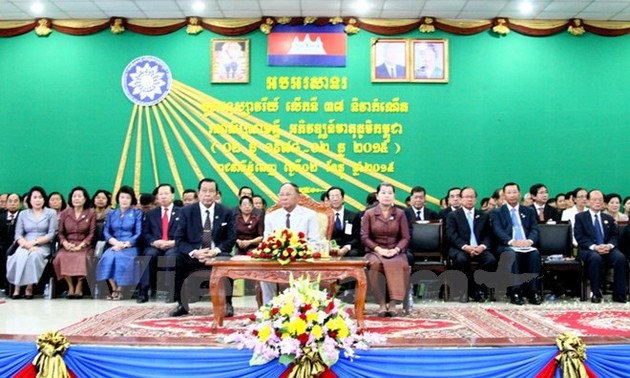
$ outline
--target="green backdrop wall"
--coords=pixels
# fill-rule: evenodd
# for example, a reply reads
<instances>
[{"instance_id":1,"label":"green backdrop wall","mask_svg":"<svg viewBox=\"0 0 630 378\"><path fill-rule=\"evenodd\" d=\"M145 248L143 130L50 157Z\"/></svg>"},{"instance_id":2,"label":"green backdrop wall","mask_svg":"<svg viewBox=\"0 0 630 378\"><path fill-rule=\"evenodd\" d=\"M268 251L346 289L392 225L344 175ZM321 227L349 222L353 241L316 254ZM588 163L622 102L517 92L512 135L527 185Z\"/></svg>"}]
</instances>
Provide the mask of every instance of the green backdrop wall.
<instances>
[{"instance_id":1,"label":"green backdrop wall","mask_svg":"<svg viewBox=\"0 0 630 378\"><path fill-rule=\"evenodd\" d=\"M251 39L251 78L248 84L211 84L209 79L211 38L225 38L206 31L194 37L182 31L159 37L130 33L114 35L108 31L81 37L54 32L44 39L32 33L18 37L0 39L0 110L2 163L0 167L0 192L25 191L35 183L65 193L77 183L91 190L114 187L133 107L121 90L121 75L128 62L141 55L154 55L168 63L175 80L222 101L257 101L266 96L280 98L280 111L251 114L264 121L280 120L283 130L301 118L309 122L365 122L402 123L404 134L392 136L388 154L357 154L352 151L353 137L333 134L325 141L333 150L338 143L347 143L346 159L395 165L395 172L386 175L400 184L399 188L421 184L434 196L441 197L449 186L476 185L482 198L507 181L520 182L523 192L534 182L546 182L552 194L579 186L630 194L628 182L630 107L630 37L571 36L567 33L541 38L529 37L513 33L500 38L488 32L466 37L437 32L429 37L450 39L450 80L449 84L377 83L370 82L370 44L375 35L364 31L349 36L346 68L291 67L269 67L266 63L267 36L258 31L242 37ZM338 91L286 90L270 91L265 88L269 77L337 76L347 78L348 89ZM351 113L350 104L355 97L363 101L390 101L396 97L410 105L407 113ZM176 145L174 134L166 128L183 187L195 187L198 180L184 153ZM362 203L368 190L344 176L319 169L313 174L329 184L343 185L354 200ZM156 180L145 130L142 143L140 181L135 181L142 191L151 191ZM298 96L304 100L317 97L321 111L314 113L286 113L284 104ZM155 137L158 182L175 180L159 138ZM134 185L135 130L121 182ZM187 143L204 176L219 177L215 169L191 143ZM289 176L280 162L277 168L285 177L315 190L326 188L301 175ZM345 112L332 114L323 112L323 102L345 100ZM228 174L235 186L252 185L251 175L236 173ZM263 173L257 175L274 193L282 180ZM353 177L370 189L382 179L364 174ZM330 159L318 153L284 154L291 162L311 155L323 161ZM209 153L221 163L228 159L206 141ZM235 204L234 194L225 186L227 204ZM396 37L421 38L428 36L416 32ZM257 154L267 162L275 159L260 150ZM381 137L366 135L362 141L382 141ZM300 135L307 140L317 142L316 135ZM399 192L399 200L407 194Z\"/></svg>"}]
</instances>

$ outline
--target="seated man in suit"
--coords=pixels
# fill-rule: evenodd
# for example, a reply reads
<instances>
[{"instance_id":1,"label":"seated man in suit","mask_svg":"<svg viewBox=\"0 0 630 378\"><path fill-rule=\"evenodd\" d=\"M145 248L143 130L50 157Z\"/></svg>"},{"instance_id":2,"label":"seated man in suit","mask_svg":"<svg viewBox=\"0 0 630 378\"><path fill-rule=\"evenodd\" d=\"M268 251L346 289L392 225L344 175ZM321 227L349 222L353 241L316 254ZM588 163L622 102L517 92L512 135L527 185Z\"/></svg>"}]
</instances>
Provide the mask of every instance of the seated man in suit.
<instances>
[{"instance_id":1,"label":"seated man in suit","mask_svg":"<svg viewBox=\"0 0 630 378\"><path fill-rule=\"evenodd\" d=\"M282 184L278 195L280 203L282 207L267 214L264 221L264 236L265 238L275 231L286 228L298 232L304 232L310 244L319 242L319 227L315 211L302 206L298 205L300 194L299 187L295 184L290 182ZM263 294L263 303L268 303L276 294L277 284L269 282L261 282L261 286Z\"/></svg>"},{"instance_id":2,"label":"seated man in suit","mask_svg":"<svg viewBox=\"0 0 630 378\"><path fill-rule=\"evenodd\" d=\"M507 261L513 261L511 269L512 274L532 273L538 275L541 271L541 262L540 253L534 246L538 241L539 233L536 214L532 208L519 205L520 189L517 183L510 182L505 184L503 188L506 204L492 212L492 223L493 231L498 241L497 251L500 257L507 258ZM543 302L539 289L538 277L519 285L511 285L511 303L522 306L524 302L520 286L525 286L528 290L531 304L539 305Z\"/></svg>"},{"instance_id":3,"label":"seated man in suit","mask_svg":"<svg viewBox=\"0 0 630 378\"><path fill-rule=\"evenodd\" d=\"M331 255L354 257L359 256L361 219L358 213L348 210L344 205L345 191L339 187L333 186L325 193L329 203L334 213L334 225L331 240L335 242L336 246L330 250ZM349 297L351 292L355 286L355 282L351 281L342 284L339 290L342 297Z\"/></svg>"},{"instance_id":4,"label":"seated man in suit","mask_svg":"<svg viewBox=\"0 0 630 378\"><path fill-rule=\"evenodd\" d=\"M360 256L359 250L360 242L360 219L359 214L345 208L344 203L345 192L342 188L333 186L326 191L326 196L334 213L334 225L332 239L337 244L337 248L331 249L331 253L341 257L345 256L352 257Z\"/></svg>"},{"instance_id":5,"label":"seated man in suit","mask_svg":"<svg viewBox=\"0 0 630 378\"><path fill-rule=\"evenodd\" d=\"M578 245L578 258L584 262L588 271L592 294L591 302L596 303L602 302L601 285L602 264L612 266L614 270L613 297L613 302L626 303L626 277L627 265L626 258L618 248L618 228L613 218L609 215L602 212L604 200L602 192L598 190L591 190L587 196L591 206L589 210L576 214L574 235Z\"/></svg>"},{"instance_id":6,"label":"seated man in suit","mask_svg":"<svg viewBox=\"0 0 630 378\"><path fill-rule=\"evenodd\" d=\"M9 286L6 276L6 271L7 251L14 241L15 235L15 230L17 218L20 212L21 204L21 199L19 194L15 193L10 193L7 198L5 211L0 212L0 288L8 290Z\"/></svg>"},{"instance_id":7,"label":"seated man in suit","mask_svg":"<svg viewBox=\"0 0 630 378\"><path fill-rule=\"evenodd\" d=\"M155 298L157 287L157 280L158 260L161 256L173 262L166 265L173 267L177 251L175 244L175 234L179 221L179 216L180 208L173 205L175 188L169 184L162 183L156 189L156 195L159 205L145 214L142 230L142 235L146 245L143 255L149 260L143 262L148 264L143 273L140 285L140 291L137 298L137 303L143 303L148 301L148 294L150 288L151 294Z\"/></svg>"},{"instance_id":8,"label":"seated man in suit","mask_svg":"<svg viewBox=\"0 0 630 378\"><path fill-rule=\"evenodd\" d=\"M430 209L425 206L425 202L426 190L421 186L416 186L412 188L410 195L410 206L405 209L405 213L407 217L408 222L410 226L417 221L424 221L435 220L439 219L438 213Z\"/></svg>"},{"instance_id":9,"label":"seated man in suit","mask_svg":"<svg viewBox=\"0 0 630 378\"><path fill-rule=\"evenodd\" d=\"M561 216L558 211L547 203L549 200L549 193L547 187L543 184L539 183L531 186L529 192L533 201L532 207L536 212L538 219L538 223L546 223L550 221L555 222L560 221Z\"/></svg>"},{"instance_id":10,"label":"seated man in suit","mask_svg":"<svg viewBox=\"0 0 630 378\"><path fill-rule=\"evenodd\" d=\"M176 256L174 298L178 302L178 306L169 314L174 317L188 314L188 292L181 292L184 288L184 282L192 271L206 269L205 261L218 256L230 257L236 241L236 230L232 210L215 202L218 185L214 179L204 178L199 182L198 189L199 203L184 207L180 213L179 225L175 234L176 247L178 252ZM226 317L233 316L234 311L231 301L231 285L226 285Z\"/></svg>"},{"instance_id":11,"label":"seated man in suit","mask_svg":"<svg viewBox=\"0 0 630 378\"><path fill-rule=\"evenodd\" d=\"M471 261L478 261L484 271L494 272L497 267L497 261L489 249L490 245L491 228L488 214L483 212L475 207L477 194L475 189L471 187L464 187L461 192L462 198L462 207L450 213L447 217L447 225L446 230L449 247L449 257L452 261L454 269L462 271L468 277L468 293L461 293L460 302L468 302L469 296L480 302L485 302L488 297L487 287L475 283L471 268Z\"/></svg>"},{"instance_id":12,"label":"seated man in suit","mask_svg":"<svg viewBox=\"0 0 630 378\"><path fill-rule=\"evenodd\" d=\"M453 187L448 190L446 198L447 200L447 207L441 210L439 214L439 218L445 223L447 217L449 213L456 210L461 207L461 189L458 187Z\"/></svg>"}]
</instances>

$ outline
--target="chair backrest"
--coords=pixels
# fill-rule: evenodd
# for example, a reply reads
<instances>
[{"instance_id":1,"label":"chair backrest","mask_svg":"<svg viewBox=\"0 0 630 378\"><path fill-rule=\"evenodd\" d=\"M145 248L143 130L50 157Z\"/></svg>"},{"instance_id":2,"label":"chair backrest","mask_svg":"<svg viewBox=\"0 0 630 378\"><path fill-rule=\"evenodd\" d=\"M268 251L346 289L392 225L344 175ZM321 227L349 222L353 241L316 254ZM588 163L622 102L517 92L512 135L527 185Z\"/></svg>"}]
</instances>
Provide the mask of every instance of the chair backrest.
<instances>
[{"instance_id":1,"label":"chair backrest","mask_svg":"<svg viewBox=\"0 0 630 378\"><path fill-rule=\"evenodd\" d=\"M546 223L538 225L539 229L539 241L537 246L541 256L556 255L562 255L568 257L572 256L572 236L571 225L568 223L561 223L551 224Z\"/></svg>"},{"instance_id":2,"label":"chair backrest","mask_svg":"<svg viewBox=\"0 0 630 378\"><path fill-rule=\"evenodd\" d=\"M428 260L443 261L442 223L439 221L431 221L426 223L413 223L411 239L409 245L409 249L415 257L416 261Z\"/></svg>"},{"instance_id":3,"label":"chair backrest","mask_svg":"<svg viewBox=\"0 0 630 378\"><path fill-rule=\"evenodd\" d=\"M628 252L630 252L630 240L626 240L626 235L624 235L626 227L628 226L628 222L626 221L619 221L618 223L617 221L618 227L618 237L619 247L620 251L621 251L628 256Z\"/></svg>"},{"instance_id":4,"label":"chair backrest","mask_svg":"<svg viewBox=\"0 0 630 378\"><path fill-rule=\"evenodd\" d=\"M334 225L334 213L332 209L316 201L304 194L299 195L298 205L308 208L316 212L320 234L320 239L325 240L330 240L332 236ZM280 203L276 203L266 211L270 213L282 207Z\"/></svg>"}]
</instances>

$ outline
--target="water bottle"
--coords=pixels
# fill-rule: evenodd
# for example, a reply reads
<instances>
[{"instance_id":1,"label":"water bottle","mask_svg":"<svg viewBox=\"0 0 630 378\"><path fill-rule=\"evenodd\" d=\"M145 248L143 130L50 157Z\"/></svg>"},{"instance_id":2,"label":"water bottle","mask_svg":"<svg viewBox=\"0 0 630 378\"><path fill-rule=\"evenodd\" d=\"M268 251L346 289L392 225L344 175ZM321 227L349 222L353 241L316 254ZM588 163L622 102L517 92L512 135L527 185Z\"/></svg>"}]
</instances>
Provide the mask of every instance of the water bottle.
<instances>
[{"instance_id":1,"label":"water bottle","mask_svg":"<svg viewBox=\"0 0 630 378\"><path fill-rule=\"evenodd\" d=\"M98 299L99 297L99 285L96 281L94 284L93 297L94 299Z\"/></svg>"},{"instance_id":2,"label":"water bottle","mask_svg":"<svg viewBox=\"0 0 630 378\"><path fill-rule=\"evenodd\" d=\"M45 286L44 293L43 295L45 299L50 299L51 297L50 289L50 285L47 283Z\"/></svg>"}]
</instances>

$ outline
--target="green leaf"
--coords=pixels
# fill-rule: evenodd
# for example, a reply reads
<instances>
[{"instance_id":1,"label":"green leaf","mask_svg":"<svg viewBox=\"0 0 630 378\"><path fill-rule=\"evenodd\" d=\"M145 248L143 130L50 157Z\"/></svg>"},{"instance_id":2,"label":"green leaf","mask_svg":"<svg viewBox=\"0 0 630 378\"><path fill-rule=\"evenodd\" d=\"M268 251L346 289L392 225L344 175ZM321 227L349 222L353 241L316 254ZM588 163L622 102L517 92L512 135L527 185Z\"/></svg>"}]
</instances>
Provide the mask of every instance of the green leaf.
<instances>
[{"instance_id":1,"label":"green leaf","mask_svg":"<svg viewBox=\"0 0 630 378\"><path fill-rule=\"evenodd\" d=\"M295 362L295 356L293 355L288 354L284 354L279 357L279 362L286 366L287 366Z\"/></svg>"}]
</instances>

